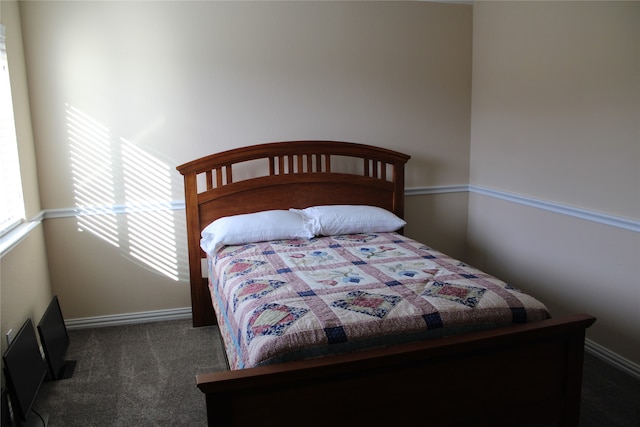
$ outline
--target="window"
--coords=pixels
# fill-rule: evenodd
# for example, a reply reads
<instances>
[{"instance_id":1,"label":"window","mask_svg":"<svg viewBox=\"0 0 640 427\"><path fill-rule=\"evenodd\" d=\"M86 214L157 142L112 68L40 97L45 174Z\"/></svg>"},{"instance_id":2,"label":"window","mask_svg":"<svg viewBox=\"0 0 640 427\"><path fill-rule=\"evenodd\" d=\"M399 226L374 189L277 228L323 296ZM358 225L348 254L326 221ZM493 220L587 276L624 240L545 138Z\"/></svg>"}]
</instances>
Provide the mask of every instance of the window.
<instances>
[{"instance_id":1,"label":"window","mask_svg":"<svg viewBox=\"0 0 640 427\"><path fill-rule=\"evenodd\" d=\"M0 201L0 237L24 220L25 216L18 152L10 84L5 43L5 27L0 24Z\"/></svg>"}]
</instances>

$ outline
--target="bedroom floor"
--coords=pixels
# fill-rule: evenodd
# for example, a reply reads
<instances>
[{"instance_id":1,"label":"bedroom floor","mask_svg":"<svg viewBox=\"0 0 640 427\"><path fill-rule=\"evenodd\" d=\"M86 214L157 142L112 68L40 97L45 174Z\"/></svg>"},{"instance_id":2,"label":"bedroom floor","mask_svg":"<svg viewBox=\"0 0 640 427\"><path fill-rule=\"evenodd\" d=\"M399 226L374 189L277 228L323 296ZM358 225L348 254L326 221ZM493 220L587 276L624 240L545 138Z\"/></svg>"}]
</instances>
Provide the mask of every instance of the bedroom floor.
<instances>
[{"instance_id":1,"label":"bedroom floor","mask_svg":"<svg viewBox=\"0 0 640 427\"><path fill-rule=\"evenodd\" d=\"M204 426L206 418L204 397L195 386L195 374L226 369L223 351L219 341L217 327L192 328L189 319L142 324L69 331L71 343L67 358L79 361L72 379L44 383L35 407L38 412L49 414L49 427L63 426L67 427L156 425L161 426ZM586 353L581 418L581 427L640 427L640 381L622 372L591 355Z\"/></svg>"},{"instance_id":2,"label":"bedroom floor","mask_svg":"<svg viewBox=\"0 0 640 427\"><path fill-rule=\"evenodd\" d=\"M586 352L584 364L583 385L581 412L581 426L587 427L606 426L619 426L640 427L640 380L636 379L605 362L591 355Z\"/></svg>"}]
</instances>

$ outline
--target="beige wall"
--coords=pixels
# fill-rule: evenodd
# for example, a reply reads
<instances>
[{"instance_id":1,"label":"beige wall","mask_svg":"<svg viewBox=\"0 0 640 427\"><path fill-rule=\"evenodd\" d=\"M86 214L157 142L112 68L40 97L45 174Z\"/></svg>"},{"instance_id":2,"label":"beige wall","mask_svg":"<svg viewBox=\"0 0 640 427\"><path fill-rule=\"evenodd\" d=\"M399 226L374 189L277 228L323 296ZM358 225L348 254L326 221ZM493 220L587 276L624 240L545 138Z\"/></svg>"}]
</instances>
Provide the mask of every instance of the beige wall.
<instances>
[{"instance_id":1,"label":"beige wall","mask_svg":"<svg viewBox=\"0 0 640 427\"><path fill-rule=\"evenodd\" d=\"M473 79L470 183L536 199L635 220L640 219L640 2L486 2L474 5ZM558 314L580 311L590 312L598 317L598 321L588 332L588 337L633 362L640 363L640 238L637 232L522 206L477 194L470 196L468 238L471 261L542 298Z\"/></svg>"},{"instance_id":2,"label":"beige wall","mask_svg":"<svg viewBox=\"0 0 640 427\"><path fill-rule=\"evenodd\" d=\"M364 142L397 149L413 156L407 175L407 187L468 182L468 156L471 32L471 6L407 2L29 2L21 4L31 91L38 157L47 161L41 162L42 201L47 210L74 206L68 125L76 120L71 109L87 116L83 119L101 133L93 143L107 141L116 160L123 139L172 167L213 152L254 143L293 139L331 139ZM116 194L116 203L124 202L122 194Z\"/></svg>"},{"instance_id":3,"label":"beige wall","mask_svg":"<svg viewBox=\"0 0 640 427\"><path fill-rule=\"evenodd\" d=\"M181 179L174 166L201 156L229 148L263 142L296 139L331 139L373 144L402 151L412 155L407 171L407 186L416 188L468 183L470 117L472 8L468 5L410 2L45 2L21 2L21 8L43 207L52 216L44 221L53 289L67 305L65 315L71 318L127 313L189 306L182 211L163 210L141 216L125 214L82 217L73 215L76 204L130 205L158 200L164 203L183 198ZM408 233L438 248L451 248L454 256L462 256L466 223L466 194L411 196L407 217L442 219L437 233L425 233L420 225L408 227ZM457 215L449 215L438 200L460 207ZM142 246L137 230L156 239Z\"/></svg>"},{"instance_id":4,"label":"beige wall","mask_svg":"<svg viewBox=\"0 0 640 427\"><path fill-rule=\"evenodd\" d=\"M38 322L52 297L49 280L43 226L37 225L28 236L9 252L0 258L0 321L2 338L0 342L0 348L3 353L6 347L5 334L12 328L14 335L27 318L32 318L34 324ZM28 97L18 4L14 1L1 1L0 6L0 21L7 29L7 51L16 125L16 132L22 176L23 191L27 220L39 215L40 206L32 130Z\"/></svg>"},{"instance_id":5,"label":"beige wall","mask_svg":"<svg viewBox=\"0 0 640 427\"><path fill-rule=\"evenodd\" d=\"M463 260L467 258L466 238L467 226L468 192L452 192L454 193L437 194L426 196L417 196L411 195L405 198L405 218L407 224L404 230L405 235L424 243L455 258Z\"/></svg>"},{"instance_id":6,"label":"beige wall","mask_svg":"<svg viewBox=\"0 0 640 427\"><path fill-rule=\"evenodd\" d=\"M629 218L640 218L639 118L639 87L640 63L638 2L535 2L478 2L474 11L473 126L471 176L472 183Z\"/></svg>"},{"instance_id":7,"label":"beige wall","mask_svg":"<svg viewBox=\"0 0 640 427\"><path fill-rule=\"evenodd\" d=\"M14 337L21 326L27 319L31 318L35 328L52 297L47 268L47 255L45 249L42 227L37 227L18 245L1 258L0 279L0 300L2 339L0 344L3 353L6 348L6 333L12 329Z\"/></svg>"},{"instance_id":8,"label":"beige wall","mask_svg":"<svg viewBox=\"0 0 640 427\"><path fill-rule=\"evenodd\" d=\"M45 221L47 248L53 290L66 304L65 316L70 319L190 307L184 209L159 213L169 220L158 223L153 213L114 216L121 229L128 230L118 236L118 247L94 233L80 229L77 218L49 219ZM125 224L131 221L133 216L149 225L139 229L125 228ZM143 241L136 241L138 231L146 235ZM103 221L106 216L96 216L94 220Z\"/></svg>"}]
</instances>

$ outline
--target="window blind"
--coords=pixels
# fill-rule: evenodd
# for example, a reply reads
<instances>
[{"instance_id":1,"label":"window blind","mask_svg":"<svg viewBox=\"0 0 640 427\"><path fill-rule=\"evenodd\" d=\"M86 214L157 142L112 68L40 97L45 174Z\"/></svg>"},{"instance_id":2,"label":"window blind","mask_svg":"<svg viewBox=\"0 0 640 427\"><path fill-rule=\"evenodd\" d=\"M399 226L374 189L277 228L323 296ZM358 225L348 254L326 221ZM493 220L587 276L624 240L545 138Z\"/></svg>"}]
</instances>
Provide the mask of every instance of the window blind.
<instances>
[{"instance_id":1,"label":"window blind","mask_svg":"<svg viewBox=\"0 0 640 427\"><path fill-rule=\"evenodd\" d=\"M5 42L6 38L6 28L0 24L0 202L0 235L4 234L24 220L25 216L17 143L9 74Z\"/></svg>"}]
</instances>

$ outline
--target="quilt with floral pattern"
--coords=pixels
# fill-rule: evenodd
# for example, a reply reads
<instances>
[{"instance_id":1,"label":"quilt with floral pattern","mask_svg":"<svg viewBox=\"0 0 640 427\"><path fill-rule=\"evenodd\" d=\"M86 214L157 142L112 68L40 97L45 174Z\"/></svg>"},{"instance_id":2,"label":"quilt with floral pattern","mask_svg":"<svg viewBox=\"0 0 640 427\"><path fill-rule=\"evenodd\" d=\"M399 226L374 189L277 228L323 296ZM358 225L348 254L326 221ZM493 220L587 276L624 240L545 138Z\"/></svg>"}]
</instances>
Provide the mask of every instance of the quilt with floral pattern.
<instances>
[{"instance_id":1,"label":"quilt with floral pattern","mask_svg":"<svg viewBox=\"0 0 640 427\"><path fill-rule=\"evenodd\" d=\"M209 259L209 280L212 299L231 368L237 369L340 353L467 332L505 325L541 320L550 317L547 308L536 299L493 277L409 238L396 233L374 233L264 242L224 247Z\"/></svg>"}]
</instances>

